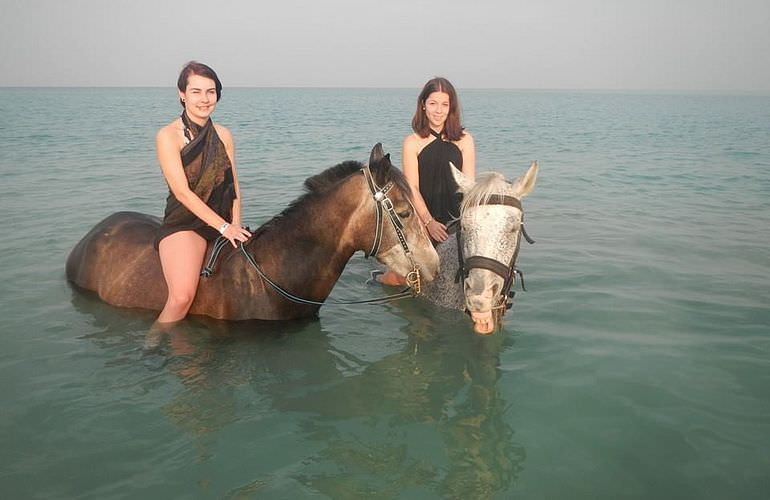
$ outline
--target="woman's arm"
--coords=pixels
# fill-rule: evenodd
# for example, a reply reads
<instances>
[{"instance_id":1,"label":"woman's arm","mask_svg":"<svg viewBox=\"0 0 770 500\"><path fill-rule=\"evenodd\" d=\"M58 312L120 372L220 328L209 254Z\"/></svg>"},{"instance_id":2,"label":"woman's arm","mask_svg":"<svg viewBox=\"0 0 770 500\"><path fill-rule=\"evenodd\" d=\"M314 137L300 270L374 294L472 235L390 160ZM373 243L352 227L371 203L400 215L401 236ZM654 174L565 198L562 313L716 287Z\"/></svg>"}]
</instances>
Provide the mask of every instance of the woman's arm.
<instances>
[{"instance_id":1,"label":"woman's arm","mask_svg":"<svg viewBox=\"0 0 770 500\"><path fill-rule=\"evenodd\" d=\"M463 161L462 170L463 174L472 181L475 180L475 166L476 162L475 145L473 138L467 131L458 143L461 152Z\"/></svg>"},{"instance_id":2,"label":"woman's arm","mask_svg":"<svg viewBox=\"0 0 770 500\"><path fill-rule=\"evenodd\" d=\"M203 202L190 188L181 162L179 140L174 129L170 127L165 127L159 131L156 137L156 143L158 158L162 172L171 191L179 202L208 225L218 230L227 222ZM242 233L248 233L232 224L226 228L223 234L235 247L235 241L245 241L249 238Z\"/></svg>"},{"instance_id":3,"label":"woman's arm","mask_svg":"<svg viewBox=\"0 0 770 500\"><path fill-rule=\"evenodd\" d=\"M447 239L446 227L441 223L435 220L430 213L424 200L420 193L418 164L417 155L419 143L414 135L409 135L404 140L402 150L402 163L404 174L411 188L414 205L420 220L427 230L431 238L440 242Z\"/></svg>"}]
</instances>

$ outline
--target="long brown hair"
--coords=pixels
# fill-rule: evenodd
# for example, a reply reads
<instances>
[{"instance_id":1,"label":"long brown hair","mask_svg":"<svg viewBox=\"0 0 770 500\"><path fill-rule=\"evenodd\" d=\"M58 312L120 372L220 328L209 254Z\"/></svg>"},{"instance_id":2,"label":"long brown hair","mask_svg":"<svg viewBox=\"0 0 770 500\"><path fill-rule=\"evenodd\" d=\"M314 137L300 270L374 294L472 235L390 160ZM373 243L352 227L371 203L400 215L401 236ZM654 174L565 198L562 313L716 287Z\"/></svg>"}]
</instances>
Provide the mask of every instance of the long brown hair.
<instances>
[{"instance_id":1,"label":"long brown hair","mask_svg":"<svg viewBox=\"0 0 770 500\"><path fill-rule=\"evenodd\" d=\"M449 110L444 127L443 133L448 140L452 141L456 141L460 139L464 136L464 129L461 124L461 116L459 100L456 92L453 86L446 78L440 77L435 77L426 83L419 95L417 101L417 108L412 120L412 129L421 137L427 137L430 133L430 125L425 110L425 103L428 97L434 92L445 92L449 97Z\"/></svg>"},{"instance_id":2,"label":"long brown hair","mask_svg":"<svg viewBox=\"0 0 770 500\"><path fill-rule=\"evenodd\" d=\"M222 85L215 71L210 67L205 64L194 61L189 61L182 69L179 76L177 84L179 91L185 93L190 75L196 75L211 79L215 82L215 86L218 103L221 99ZM184 109L184 103L180 97L180 103Z\"/></svg>"}]
</instances>

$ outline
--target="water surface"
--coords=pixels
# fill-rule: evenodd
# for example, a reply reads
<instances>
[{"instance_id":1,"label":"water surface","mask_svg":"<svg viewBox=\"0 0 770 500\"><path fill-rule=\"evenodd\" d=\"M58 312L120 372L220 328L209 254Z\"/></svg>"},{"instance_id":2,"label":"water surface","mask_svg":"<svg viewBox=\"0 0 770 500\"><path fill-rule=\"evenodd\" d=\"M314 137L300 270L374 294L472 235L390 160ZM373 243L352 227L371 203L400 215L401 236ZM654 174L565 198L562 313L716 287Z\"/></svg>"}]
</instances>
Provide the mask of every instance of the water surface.
<instances>
[{"instance_id":1,"label":"water surface","mask_svg":"<svg viewBox=\"0 0 770 500\"><path fill-rule=\"evenodd\" d=\"M464 122L476 139L479 170L497 170L514 179L536 158L542 165L537 186L525 203L529 232L538 242L523 248L518 263L526 274L528 292L520 292L502 332L493 338L475 338L465 316L414 300L382 306L323 307L317 320L284 323L256 322L228 323L192 316L165 338L158 353L143 356L141 349L154 313L114 308L71 288L64 279L63 266L70 248L100 219L119 209L162 214L165 187L154 156L154 133L179 112L174 89L8 89L0 89L0 161L3 240L0 244L0 495L4 498L694 498L765 498L770 490L770 281L770 96L575 92L463 91ZM246 223L256 228L300 194L303 179L345 159L366 160L373 144L381 141L397 165L417 91L364 89L227 89L215 117L235 134ZM385 291L363 284L371 265L357 254L333 292L335 298L373 297Z\"/></svg>"}]
</instances>

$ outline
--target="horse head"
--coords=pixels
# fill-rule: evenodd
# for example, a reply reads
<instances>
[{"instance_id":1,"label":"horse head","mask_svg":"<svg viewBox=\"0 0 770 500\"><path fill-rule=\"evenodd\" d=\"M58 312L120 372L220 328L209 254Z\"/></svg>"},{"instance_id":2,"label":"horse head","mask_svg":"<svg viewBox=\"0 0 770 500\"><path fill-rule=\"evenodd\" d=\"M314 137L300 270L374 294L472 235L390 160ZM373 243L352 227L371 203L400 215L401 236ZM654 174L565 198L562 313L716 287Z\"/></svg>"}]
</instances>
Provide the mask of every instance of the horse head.
<instances>
[{"instance_id":1,"label":"horse head","mask_svg":"<svg viewBox=\"0 0 770 500\"><path fill-rule=\"evenodd\" d=\"M491 334L500 324L507 305L508 292L515 278L514 269L523 230L523 213L520 200L531 192L534 187L538 171L538 163L533 161L527 172L513 183L507 182L501 174L492 172L480 174L475 182L451 165L453 175L463 195L460 217L462 240L463 267L465 272L464 287L465 305L474 323L474 330L479 334Z\"/></svg>"},{"instance_id":2,"label":"horse head","mask_svg":"<svg viewBox=\"0 0 770 500\"><path fill-rule=\"evenodd\" d=\"M393 271L408 278L418 266L420 278L430 282L439 271L439 257L420 221L412 202L411 189L406 179L399 169L392 165L389 154L385 154L379 142L371 151L368 167L372 182L368 184L374 209L370 207L363 208L370 211L377 231L374 238L371 254ZM382 193L386 200L382 200L378 192Z\"/></svg>"}]
</instances>

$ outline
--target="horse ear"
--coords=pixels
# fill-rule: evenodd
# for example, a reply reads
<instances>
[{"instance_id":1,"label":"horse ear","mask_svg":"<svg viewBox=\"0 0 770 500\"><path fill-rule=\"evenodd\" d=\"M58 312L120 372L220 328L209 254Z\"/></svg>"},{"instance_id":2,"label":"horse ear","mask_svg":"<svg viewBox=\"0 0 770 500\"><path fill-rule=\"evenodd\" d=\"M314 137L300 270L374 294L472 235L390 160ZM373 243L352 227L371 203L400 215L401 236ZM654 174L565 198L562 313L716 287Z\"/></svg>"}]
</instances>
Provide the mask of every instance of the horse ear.
<instances>
[{"instance_id":1,"label":"horse ear","mask_svg":"<svg viewBox=\"0 0 770 500\"><path fill-rule=\"evenodd\" d=\"M384 152L381 143L377 143L373 148L370 154L369 164L370 166L382 160L384 156Z\"/></svg>"},{"instance_id":2,"label":"horse ear","mask_svg":"<svg viewBox=\"0 0 770 500\"><path fill-rule=\"evenodd\" d=\"M453 177L459 188L458 191L462 193L466 193L471 190L475 183L475 181L470 179L464 174L450 161L449 164Z\"/></svg>"},{"instance_id":3,"label":"horse ear","mask_svg":"<svg viewBox=\"0 0 770 500\"><path fill-rule=\"evenodd\" d=\"M531 192L535 185L539 167L537 161L533 161L528 170L523 176L516 180L514 187L514 196L520 199L526 196Z\"/></svg>"}]
</instances>

